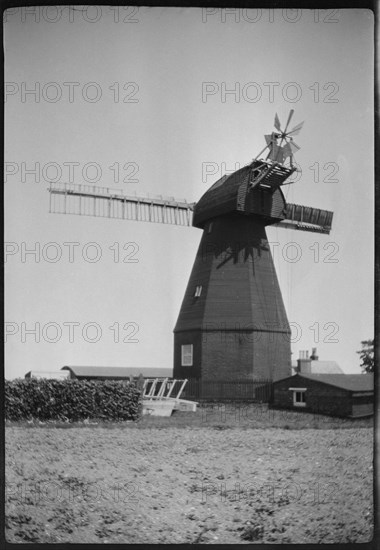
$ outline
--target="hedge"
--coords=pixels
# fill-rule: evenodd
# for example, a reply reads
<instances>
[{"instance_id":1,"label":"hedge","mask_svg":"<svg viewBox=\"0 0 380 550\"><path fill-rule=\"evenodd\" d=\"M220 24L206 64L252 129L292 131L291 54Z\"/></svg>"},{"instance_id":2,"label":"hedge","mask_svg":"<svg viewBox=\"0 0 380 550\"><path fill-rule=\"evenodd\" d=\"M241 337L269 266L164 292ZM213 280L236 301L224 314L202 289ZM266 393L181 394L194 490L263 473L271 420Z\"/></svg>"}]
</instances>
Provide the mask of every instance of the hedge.
<instances>
[{"instance_id":1,"label":"hedge","mask_svg":"<svg viewBox=\"0 0 380 550\"><path fill-rule=\"evenodd\" d=\"M52 420L64 420L75 421L87 419L98 419L118 421L131 420L136 420L141 412L141 392L135 384L117 381L54 380L46 379L18 379L10 381L5 381L5 419L14 421L27 419Z\"/></svg>"}]
</instances>

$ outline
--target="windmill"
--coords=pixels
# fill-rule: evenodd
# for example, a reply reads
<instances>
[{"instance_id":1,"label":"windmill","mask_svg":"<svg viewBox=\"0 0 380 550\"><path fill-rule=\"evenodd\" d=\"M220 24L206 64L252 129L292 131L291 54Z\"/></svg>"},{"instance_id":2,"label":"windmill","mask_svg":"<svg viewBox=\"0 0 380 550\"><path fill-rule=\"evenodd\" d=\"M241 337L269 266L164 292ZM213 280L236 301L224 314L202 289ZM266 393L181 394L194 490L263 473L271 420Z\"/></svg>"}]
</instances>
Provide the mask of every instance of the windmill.
<instances>
[{"instance_id":1,"label":"windmill","mask_svg":"<svg viewBox=\"0 0 380 550\"><path fill-rule=\"evenodd\" d=\"M287 131L293 114L292 110L283 131L276 113L274 125L277 131L265 136L266 146L253 161L230 175L224 175L209 188L196 204L176 200L172 197L129 196L119 190L95 186L55 183L50 184L50 212L57 213L87 215L198 227L203 233L174 330L174 378L183 378L243 380L268 378L275 380L291 375L290 329L265 229L268 225L329 234L334 213L312 207L286 203L281 187L296 169L293 164L294 153L300 149L292 139L302 129L302 123ZM259 158L268 148L266 159Z\"/></svg>"}]
</instances>

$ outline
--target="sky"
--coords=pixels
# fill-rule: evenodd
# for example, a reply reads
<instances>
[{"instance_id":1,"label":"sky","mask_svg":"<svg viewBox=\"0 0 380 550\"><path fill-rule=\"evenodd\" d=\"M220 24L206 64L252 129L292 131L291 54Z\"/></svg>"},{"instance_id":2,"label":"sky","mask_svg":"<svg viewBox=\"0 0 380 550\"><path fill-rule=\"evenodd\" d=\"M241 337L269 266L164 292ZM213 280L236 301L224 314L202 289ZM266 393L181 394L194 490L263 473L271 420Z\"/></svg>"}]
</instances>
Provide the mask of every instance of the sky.
<instances>
[{"instance_id":1,"label":"sky","mask_svg":"<svg viewBox=\"0 0 380 550\"><path fill-rule=\"evenodd\" d=\"M192 8L79 7L51 6L7 10L4 23L5 78L5 303L6 379L22 377L30 370L57 370L66 365L169 367L173 366L173 330L202 233L196 228L49 213L49 180L122 189L125 194L160 194L195 203L222 174L249 163L265 145L264 134L271 132L276 111L283 126L291 109L295 110L292 123L306 122L296 141L301 148L295 158L302 172L294 184L283 187L287 201L334 211L333 227L330 236L271 227L267 231L292 333L292 359L297 359L300 350L317 349L320 360L335 360L346 373L360 373L359 342L374 337L374 193L373 16L368 10L231 10Z\"/></svg>"}]
</instances>

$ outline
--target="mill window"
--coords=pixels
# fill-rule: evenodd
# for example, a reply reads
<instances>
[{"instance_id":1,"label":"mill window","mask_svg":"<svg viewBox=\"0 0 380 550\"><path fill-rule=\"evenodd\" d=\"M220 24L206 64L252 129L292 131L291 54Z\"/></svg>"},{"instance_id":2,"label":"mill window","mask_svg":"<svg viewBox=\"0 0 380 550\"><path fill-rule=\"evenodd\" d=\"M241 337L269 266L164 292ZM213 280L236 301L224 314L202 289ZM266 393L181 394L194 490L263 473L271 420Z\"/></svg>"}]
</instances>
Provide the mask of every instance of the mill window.
<instances>
[{"instance_id":1,"label":"mill window","mask_svg":"<svg viewBox=\"0 0 380 550\"><path fill-rule=\"evenodd\" d=\"M194 297L198 297L197 298L201 296L202 288L202 286L196 286L195 292L194 293Z\"/></svg>"},{"instance_id":2,"label":"mill window","mask_svg":"<svg viewBox=\"0 0 380 550\"><path fill-rule=\"evenodd\" d=\"M181 366L193 366L193 345L191 344L186 344L181 346Z\"/></svg>"}]
</instances>

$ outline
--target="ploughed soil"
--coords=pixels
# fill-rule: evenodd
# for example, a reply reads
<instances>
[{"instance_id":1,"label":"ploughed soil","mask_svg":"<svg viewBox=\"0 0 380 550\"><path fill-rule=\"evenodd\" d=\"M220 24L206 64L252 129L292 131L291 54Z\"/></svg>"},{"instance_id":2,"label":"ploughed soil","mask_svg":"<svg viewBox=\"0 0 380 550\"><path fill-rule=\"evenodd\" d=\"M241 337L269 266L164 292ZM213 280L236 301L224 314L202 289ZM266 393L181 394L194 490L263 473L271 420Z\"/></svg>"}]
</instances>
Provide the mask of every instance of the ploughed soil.
<instances>
[{"instance_id":1,"label":"ploughed soil","mask_svg":"<svg viewBox=\"0 0 380 550\"><path fill-rule=\"evenodd\" d=\"M175 412L171 418L145 417L137 422L115 423L6 423L6 540L15 543L223 543L229 544L262 543L330 543L369 542L373 537L373 436L372 419L342 420L302 413L271 411L260 405L237 406L228 405L205 405L195 413Z\"/></svg>"}]
</instances>

